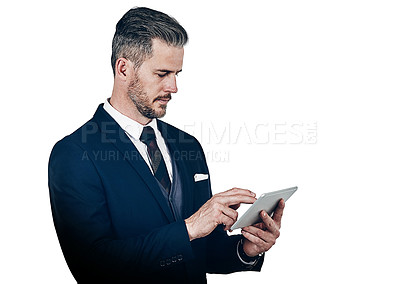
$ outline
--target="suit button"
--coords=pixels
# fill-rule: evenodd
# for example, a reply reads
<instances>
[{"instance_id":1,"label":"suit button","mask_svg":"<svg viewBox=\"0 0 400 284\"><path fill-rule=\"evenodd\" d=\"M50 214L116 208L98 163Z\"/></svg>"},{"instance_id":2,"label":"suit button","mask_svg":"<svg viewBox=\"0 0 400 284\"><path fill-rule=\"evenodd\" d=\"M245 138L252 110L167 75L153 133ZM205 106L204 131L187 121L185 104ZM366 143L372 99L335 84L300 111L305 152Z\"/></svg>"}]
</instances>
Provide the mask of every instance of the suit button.
<instances>
[{"instance_id":1,"label":"suit button","mask_svg":"<svg viewBox=\"0 0 400 284\"><path fill-rule=\"evenodd\" d=\"M164 267L166 263L164 262L166 261L162 260L160 262L160 266L163 267Z\"/></svg>"},{"instance_id":2,"label":"suit button","mask_svg":"<svg viewBox=\"0 0 400 284\"><path fill-rule=\"evenodd\" d=\"M175 256L172 257L172 262L175 263L177 262L177 257Z\"/></svg>"},{"instance_id":3,"label":"suit button","mask_svg":"<svg viewBox=\"0 0 400 284\"><path fill-rule=\"evenodd\" d=\"M166 261L166 265L169 266L171 263L171 259L167 259Z\"/></svg>"},{"instance_id":4,"label":"suit button","mask_svg":"<svg viewBox=\"0 0 400 284\"><path fill-rule=\"evenodd\" d=\"M178 261L182 261L183 260L183 256L182 255L178 255L177 257Z\"/></svg>"}]
</instances>

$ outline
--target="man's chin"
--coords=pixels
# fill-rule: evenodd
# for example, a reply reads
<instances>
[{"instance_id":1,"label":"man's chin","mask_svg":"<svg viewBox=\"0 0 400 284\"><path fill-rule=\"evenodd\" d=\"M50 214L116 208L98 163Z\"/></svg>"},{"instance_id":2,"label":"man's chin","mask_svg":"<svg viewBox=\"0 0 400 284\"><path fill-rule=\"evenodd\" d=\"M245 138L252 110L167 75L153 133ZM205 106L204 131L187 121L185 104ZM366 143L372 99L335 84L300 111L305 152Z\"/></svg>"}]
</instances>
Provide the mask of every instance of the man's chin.
<instances>
[{"instance_id":1,"label":"man's chin","mask_svg":"<svg viewBox=\"0 0 400 284\"><path fill-rule=\"evenodd\" d=\"M166 110L163 110L165 111L159 112L156 114L156 118L161 118L165 116L166 114Z\"/></svg>"},{"instance_id":2,"label":"man's chin","mask_svg":"<svg viewBox=\"0 0 400 284\"><path fill-rule=\"evenodd\" d=\"M167 105L159 105L159 107L158 105L154 111L157 118L161 118L165 116L166 115Z\"/></svg>"},{"instance_id":3,"label":"man's chin","mask_svg":"<svg viewBox=\"0 0 400 284\"><path fill-rule=\"evenodd\" d=\"M166 114L166 108L157 108L157 109L153 111L152 115L151 116L153 117L147 117L150 118L161 118L165 116Z\"/></svg>"}]
</instances>

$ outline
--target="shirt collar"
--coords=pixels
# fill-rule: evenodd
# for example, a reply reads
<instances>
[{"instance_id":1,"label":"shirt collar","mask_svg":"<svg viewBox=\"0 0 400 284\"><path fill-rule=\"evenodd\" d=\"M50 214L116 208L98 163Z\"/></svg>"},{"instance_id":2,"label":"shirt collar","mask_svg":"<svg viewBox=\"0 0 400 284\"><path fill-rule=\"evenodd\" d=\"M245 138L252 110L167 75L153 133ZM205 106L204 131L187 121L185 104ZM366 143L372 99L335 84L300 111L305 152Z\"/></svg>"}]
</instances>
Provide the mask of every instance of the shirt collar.
<instances>
[{"instance_id":1,"label":"shirt collar","mask_svg":"<svg viewBox=\"0 0 400 284\"><path fill-rule=\"evenodd\" d=\"M136 140L140 140L140 137L144 127L146 126L150 126L154 129L156 134L158 132L157 123L156 119L153 119L146 125L145 126L130 118L124 115L117 110L110 104L108 98L105 102L103 108L104 106L105 111L109 113L110 115L130 137Z\"/></svg>"}]
</instances>

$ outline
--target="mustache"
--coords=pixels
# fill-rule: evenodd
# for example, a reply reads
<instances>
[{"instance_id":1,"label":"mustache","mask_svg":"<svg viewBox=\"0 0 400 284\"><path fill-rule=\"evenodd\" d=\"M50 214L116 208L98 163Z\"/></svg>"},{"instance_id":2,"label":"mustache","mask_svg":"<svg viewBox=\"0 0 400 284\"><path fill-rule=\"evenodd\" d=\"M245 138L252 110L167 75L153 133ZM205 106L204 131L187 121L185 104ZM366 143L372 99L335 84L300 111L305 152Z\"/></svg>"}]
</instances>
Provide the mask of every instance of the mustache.
<instances>
[{"instance_id":1,"label":"mustache","mask_svg":"<svg viewBox=\"0 0 400 284\"><path fill-rule=\"evenodd\" d=\"M172 98L171 94L168 94L164 96L159 96L154 99L153 102L154 102L159 99L167 99L171 100Z\"/></svg>"}]
</instances>

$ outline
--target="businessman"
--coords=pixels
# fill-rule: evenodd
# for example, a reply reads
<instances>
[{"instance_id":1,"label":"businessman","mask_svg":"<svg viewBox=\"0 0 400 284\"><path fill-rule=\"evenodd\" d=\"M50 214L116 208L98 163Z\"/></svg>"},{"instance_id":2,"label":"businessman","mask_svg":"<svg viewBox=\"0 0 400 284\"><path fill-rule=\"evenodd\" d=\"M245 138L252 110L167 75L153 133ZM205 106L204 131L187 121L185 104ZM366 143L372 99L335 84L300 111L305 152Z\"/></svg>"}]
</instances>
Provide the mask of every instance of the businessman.
<instances>
[{"instance_id":1,"label":"businessman","mask_svg":"<svg viewBox=\"0 0 400 284\"><path fill-rule=\"evenodd\" d=\"M206 273L229 273L249 270L260 271L264 258L263 254L271 248L278 237L284 205L283 199L279 204L272 218L264 212L260 212L262 223L244 228L241 235L230 236L226 233L237 219L236 209L243 203L251 204L256 200L255 194L248 190L235 188L212 196L208 169L202 148L195 138L160 120L165 114L171 95L177 92L176 76L182 71L184 47L188 39L186 31L176 20L163 13L146 8L135 8L128 11L117 24L112 46L112 65L114 76L114 85L111 97L98 107L93 117L80 128L57 143L52 150L49 163L49 184L51 205L55 227L67 264L78 283L206 283Z\"/></svg>"}]
</instances>

